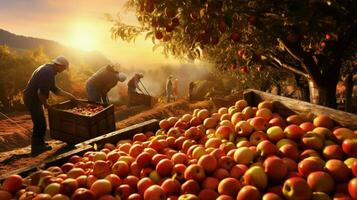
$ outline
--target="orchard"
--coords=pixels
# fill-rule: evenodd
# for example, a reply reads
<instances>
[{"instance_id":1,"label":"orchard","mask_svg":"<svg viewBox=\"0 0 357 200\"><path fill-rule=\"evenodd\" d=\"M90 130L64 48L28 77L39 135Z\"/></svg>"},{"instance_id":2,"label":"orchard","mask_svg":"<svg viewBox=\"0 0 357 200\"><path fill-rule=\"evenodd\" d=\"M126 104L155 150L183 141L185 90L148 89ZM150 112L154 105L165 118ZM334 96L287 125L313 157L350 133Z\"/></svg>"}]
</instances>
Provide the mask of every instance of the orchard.
<instances>
[{"instance_id":1,"label":"orchard","mask_svg":"<svg viewBox=\"0 0 357 200\"><path fill-rule=\"evenodd\" d=\"M233 106L220 108L212 114L206 109L197 109L180 117L170 117L159 121L160 129L155 132L151 131L135 134L132 139L119 141L115 144L106 143L102 149L89 151L80 156L75 154L65 163L60 166L53 166L34 172L27 177L16 175L9 176L2 182L0 190L0 199L5 200L14 198L24 200L30 199L39 200L95 200L113 200L117 199L140 200L183 199L222 200L276 200L280 199L293 200L324 199L357 199L357 131L342 127L326 115L318 115L310 119L300 115L282 116L274 110L272 102L264 101L255 106L250 105L244 100L239 100Z\"/></svg>"},{"instance_id":2,"label":"orchard","mask_svg":"<svg viewBox=\"0 0 357 200\"><path fill-rule=\"evenodd\" d=\"M137 26L127 24L120 19L109 17L113 24L112 37L127 41L134 41L140 35L144 35L146 39L153 39L153 50L162 47L165 54L189 60L199 59L213 64L220 72L233 74L243 82L253 83L264 79L271 80L278 80L290 73L294 74L298 85L303 92L306 100L316 104L332 107L336 107L336 86L342 75L347 77L348 87L353 87L353 77L357 68L355 64L357 41L354 33L357 31L357 5L354 0L291 0L279 1L257 0L194 0L183 1L179 0L127 0L126 7L136 15L139 25ZM346 98L349 102L352 94L348 93Z\"/></svg>"}]
</instances>

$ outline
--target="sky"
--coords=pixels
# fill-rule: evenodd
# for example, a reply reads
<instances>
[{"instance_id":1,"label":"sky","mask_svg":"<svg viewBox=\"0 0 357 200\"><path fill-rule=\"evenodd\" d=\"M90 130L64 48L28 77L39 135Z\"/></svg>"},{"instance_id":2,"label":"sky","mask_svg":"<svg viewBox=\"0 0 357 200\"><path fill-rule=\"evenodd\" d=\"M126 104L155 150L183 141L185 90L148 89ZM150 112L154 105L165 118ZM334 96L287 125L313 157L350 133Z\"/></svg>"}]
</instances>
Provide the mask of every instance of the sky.
<instances>
[{"instance_id":1,"label":"sky","mask_svg":"<svg viewBox=\"0 0 357 200\"><path fill-rule=\"evenodd\" d=\"M145 41L142 36L134 43L130 43L112 40L110 30L113 24L105 19L105 12L114 16L119 13L122 20L128 23L133 24L137 23L134 13L127 12L122 8L126 0L0 0L0 27L15 34L40 38L54 40L68 46L79 48L83 50L96 50L102 53L114 62L117 62L125 66L132 65L141 65L155 66L161 64L176 64L179 62L173 59L168 59L158 50L153 53L151 39Z\"/></svg>"}]
</instances>

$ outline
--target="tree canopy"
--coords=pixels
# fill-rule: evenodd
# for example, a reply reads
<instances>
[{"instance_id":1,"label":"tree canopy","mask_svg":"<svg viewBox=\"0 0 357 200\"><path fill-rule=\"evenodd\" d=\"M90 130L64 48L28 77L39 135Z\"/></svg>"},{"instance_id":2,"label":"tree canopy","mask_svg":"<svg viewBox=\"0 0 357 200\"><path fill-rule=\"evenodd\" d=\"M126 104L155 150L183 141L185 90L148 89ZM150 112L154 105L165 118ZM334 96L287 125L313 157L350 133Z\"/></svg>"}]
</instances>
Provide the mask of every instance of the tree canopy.
<instances>
[{"instance_id":1,"label":"tree canopy","mask_svg":"<svg viewBox=\"0 0 357 200\"><path fill-rule=\"evenodd\" d=\"M126 7L130 10L135 12L140 26L129 25L119 19L110 19L115 23L112 30L113 37L132 42L139 34L145 34L147 38L151 38L154 44L153 49L162 47L165 54L170 54L179 58L194 59L201 59L212 63L223 72L228 70L239 75L255 76L269 66L279 69L284 68L311 82L310 91L314 88L320 93L321 89L329 91L336 85L342 66L342 59L351 60L356 57L356 38L354 34L357 30L357 3L353 0L280 0L274 1L264 0L127 0ZM325 102L327 97L321 94L319 99L315 103L330 105L334 102ZM347 63L344 72L355 73L356 67ZM332 82L327 85L334 85L330 88L321 88L330 80Z\"/></svg>"}]
</instances>

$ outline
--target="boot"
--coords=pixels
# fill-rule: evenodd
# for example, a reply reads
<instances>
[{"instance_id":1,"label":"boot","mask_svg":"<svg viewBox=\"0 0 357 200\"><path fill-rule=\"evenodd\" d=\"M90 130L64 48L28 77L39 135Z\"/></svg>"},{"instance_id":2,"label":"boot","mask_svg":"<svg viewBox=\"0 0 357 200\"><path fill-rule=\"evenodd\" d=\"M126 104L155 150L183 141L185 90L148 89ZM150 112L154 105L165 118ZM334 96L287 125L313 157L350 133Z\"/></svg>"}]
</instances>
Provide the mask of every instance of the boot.
<instances>
[{"instance_id":1,"label":"boot","mask_svg":"<svg viewBox=\"0 0 357 200\"><path fill-rule=\"evenodd\" d=\"M31 146L31 155L34 156L41 154L41 153L52 149L52 147L46 143L44 142L40 143L33 143Z\"/></svg>"}]
</instances>

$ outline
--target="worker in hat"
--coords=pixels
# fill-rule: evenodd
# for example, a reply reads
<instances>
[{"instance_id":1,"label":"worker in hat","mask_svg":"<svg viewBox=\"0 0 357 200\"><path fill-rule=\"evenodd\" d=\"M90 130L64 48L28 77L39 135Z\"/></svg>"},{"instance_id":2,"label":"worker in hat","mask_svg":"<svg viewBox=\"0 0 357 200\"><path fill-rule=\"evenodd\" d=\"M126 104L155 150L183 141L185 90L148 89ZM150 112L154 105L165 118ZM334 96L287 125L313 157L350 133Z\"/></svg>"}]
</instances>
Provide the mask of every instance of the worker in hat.
<instances>
[{"instance_id":1,"label":"worker in hat","mask_svg":"<svg viewBox=\"0 0 357 200\"><path fill-rule=\"evenodd\" d=\"M166 100L168 103L172 100L170 99L173 98L173 83L172 79L173 77L174 76L170 75L167 80L166 83Z\"/></svg>"},{"instance_id":2,"label":"worker in hat","mask_svg":"<svg viewBox=\"0 0 357 200\"><path fill-rule=\"evenodd\" d=\"M89 78L86 83L86 87L87 97L89 101L98 102L102 102L107 104L109 103L108 99L107 94L111 89L117 85L118 81L123 82L125 81L127 77L125 73L120 72L116 71L112 65L108 65L100 69Z\"/></svg>"},{"instance_id":3,"label":"worker in hat","mask_svg":"<svg viewBox=\"0 0 357 200\"><path fill-rule=\"evenodd\" d=\"M174 101L176 101L178 97L178 89L179 85L178 87L179 83L177 77L173 82L173 97Z\"/></svg>"},{"instance_id":4,"label":"worker in hat","mask_svg":"<svg viewBox=\"0 0 357 200\"><path fill-rule=\"evenodd\" d=\"M49 108L47 101L49 97L49 92L51 91L56 95L61 96L68 99L76 99L72 94L61 89L56 86L55 81L55 76L65 70L69 68L69 63L67 59L63 56L59 56L50 63L42 65L35 70L27 84L25 89L23 98L24 102L30 113L33 124L33 132L31 142L31 154L36 155L44 151L50 150L52 147L45 143L44 139L46 131L46 121L43 106L46 108Z\"/></svg>"},{"instance_id":5,"label":"worker in hat","mask_svg":"<svg viewBox=\"0 0 357 200\"><path fill-rule=\"evenodd\" d=\"M138 93L137 89L138 90L142 93L144 93L141 89L139 85L140 80L144 77L142 73L136 73L128 82L127 87L128 85L128 102L129 100L128 104L131 105L132 96L136 94L138 94Z\"/></svg>"}]
</instances>

